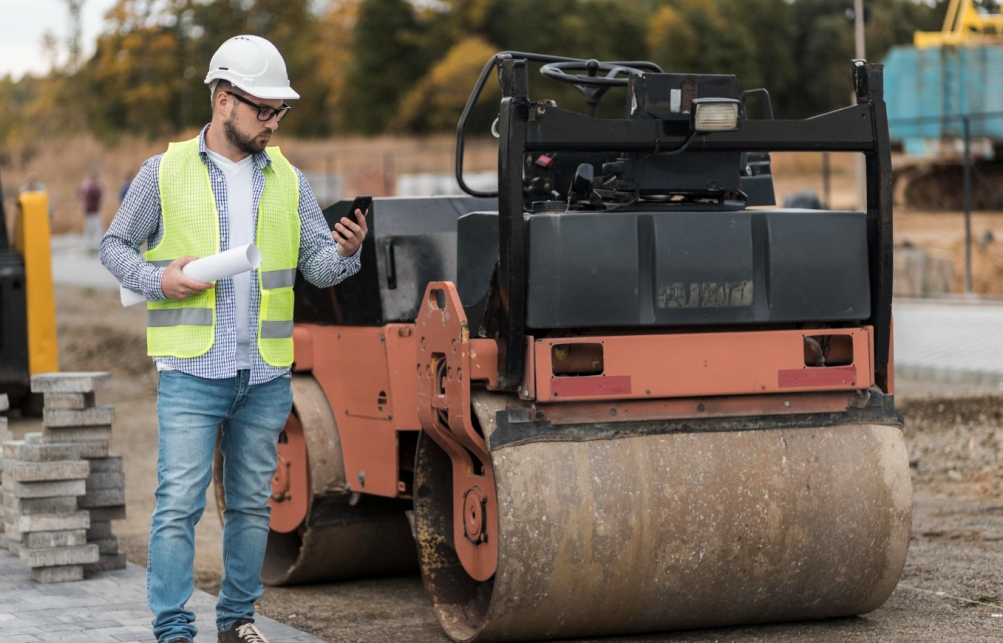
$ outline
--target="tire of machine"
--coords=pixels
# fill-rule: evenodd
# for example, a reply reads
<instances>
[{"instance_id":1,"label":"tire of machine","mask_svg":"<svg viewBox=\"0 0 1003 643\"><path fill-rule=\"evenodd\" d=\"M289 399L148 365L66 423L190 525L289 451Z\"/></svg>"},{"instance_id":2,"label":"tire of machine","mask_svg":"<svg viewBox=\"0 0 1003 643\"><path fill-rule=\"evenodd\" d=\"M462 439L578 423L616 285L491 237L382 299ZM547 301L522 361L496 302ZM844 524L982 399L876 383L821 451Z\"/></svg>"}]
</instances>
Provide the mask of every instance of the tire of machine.
<instances>
[{"instance_id":1,"label":"tire of machine","mask_svg":"<svg viewBox=\"0 0 1003 643\"><path fill-rule=\"evenodd\" d=\"M499 509L499 564L494 578L478 583L465 573L452 546L451 470L448 456L427 435L420 436L416 461L415 527L424 582L441 625L454 641L513 641L585 637L860 615L880 607L894 589L904 567L911 525L911 484L906 450L899 425L849 424L830 427L682 433L576 441L540 441L492 450ZM496 423L475 396L475 410L487 436Z\"/></svg>"},{"instance_id":2,"label":"tire of machine","mask_svg":"<svg viewBox=\"0 0 1003 643\"><path fill-rule=\"evenodd\" d=\"M413 573L417 570L415 545L405 513L378 515L369 512L353 516L355 505L348 505L351 495L346 486L340 441L335 419L322 388L312 376L294 375L292 379L293 413L298 416L306 439L311 497L305 520L298 530L283 534L270 528L261 578L266 585L277 586ZM220 432L217 438L213 469L213 477L217 509L221 524L225 524L225 496ZM345 509L340 519L319 525L315 515L321 504L331 505L332 500L340 500ZM360 511L367 500L364 495L357 503Z\"/></svg>"}]
</instances>

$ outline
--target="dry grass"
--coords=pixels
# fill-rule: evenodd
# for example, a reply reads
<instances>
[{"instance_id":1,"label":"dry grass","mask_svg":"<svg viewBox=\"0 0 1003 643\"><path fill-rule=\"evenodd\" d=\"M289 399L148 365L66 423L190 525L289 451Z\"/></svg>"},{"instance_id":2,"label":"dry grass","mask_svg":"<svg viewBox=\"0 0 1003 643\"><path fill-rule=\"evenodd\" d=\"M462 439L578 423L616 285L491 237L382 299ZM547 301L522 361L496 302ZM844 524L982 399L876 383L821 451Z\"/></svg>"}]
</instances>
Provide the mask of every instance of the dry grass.
<instances>
[{"instance_id":1,"label":"dry grass","mask_svg":"<svg viewBox=\"0 0 1003 643\"><path fill-rule=\"evenodd\" d=\"M2 168L5 203L9 218L13 216L17 190L32 175L46 185L52 205L52 230L57 234L83 231L83 208L77 196L78 186L91 171L97 172L104 189L101 213L107 227L119 207L119 192L126 176L134 174L146 159L165 150L169 141L126 138L113 145L106 145L89 136L48 141L37 145L26 161ZM343 194L367 193L379 196L392 195L397 174L419 172L451 172L454 164L454 138L448 135L425 138L336 138L321 140L298 140L279 136L273 139L293 164L305 171L343 175ZM494 170L497 162L497 146L494 140L473 140L468 143L465 165L468 171ZM183 140L198 133L194 131L177 136L175 140Z\"/></svg>"}]
</instances>

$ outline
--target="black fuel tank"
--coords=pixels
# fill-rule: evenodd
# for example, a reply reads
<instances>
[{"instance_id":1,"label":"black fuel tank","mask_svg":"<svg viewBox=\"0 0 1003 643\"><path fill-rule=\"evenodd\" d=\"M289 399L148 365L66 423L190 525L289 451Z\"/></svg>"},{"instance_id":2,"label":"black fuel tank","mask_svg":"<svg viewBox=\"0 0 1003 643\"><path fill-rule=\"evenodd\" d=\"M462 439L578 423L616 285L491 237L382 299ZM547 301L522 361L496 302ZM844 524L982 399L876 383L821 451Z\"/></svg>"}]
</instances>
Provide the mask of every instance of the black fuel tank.
<instances>
[{"instance_id":1,"label":"black fuel tank","mask_svg":"<svg viewBox=\"0 0 1003 643\"><path fill-rule=\"evenodd\" d=\"M783 209L754 211L577 212L528 215L528 280L527 327L540 329L594 327L668 326L867 320L871 315L865 214L852 212ZM497 213L476 211L459 219L459 291L473 328L477 328L498 250L483 241L497 239Z\"/></svg>"},{"instance_id":2,"label":"black fuel tank","mask_svg":"<svg viewBox=\"0 0 1003 643\"><path fill-rule=\"evenodd\" d=\"M557 328L654 325L686 325L864 320L871 316L867 246L866 215L856 212L797 210L736 211L584 212L531 216L527 222L529 239L527 325L532 328Z\"/></svg>"}]
</instances>

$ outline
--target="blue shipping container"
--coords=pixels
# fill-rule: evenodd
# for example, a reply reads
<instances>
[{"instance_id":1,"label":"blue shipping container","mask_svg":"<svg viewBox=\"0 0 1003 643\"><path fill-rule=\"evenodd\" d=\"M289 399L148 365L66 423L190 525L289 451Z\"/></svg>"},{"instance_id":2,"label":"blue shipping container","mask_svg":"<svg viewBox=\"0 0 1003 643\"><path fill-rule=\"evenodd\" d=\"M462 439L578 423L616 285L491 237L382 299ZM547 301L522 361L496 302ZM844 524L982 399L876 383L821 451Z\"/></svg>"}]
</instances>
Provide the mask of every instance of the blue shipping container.
<instances>
[{"instance_id":1,"label":"blue shipping container","mask_svg":"<svg viewBox=\"0 0 1003 643\"><path fill-rule=\"evenodd\" d=\"M922 140L962 136L962 121L956 118L941 118L916 122L908 119L992 112L1003 112L1003 46L933 47L919 50L912 46L896 46L890 50L885 60L885 99L887 104L891 139L903 141L907 151L923 148ZM971 135L975 138L1003 139L1003 115L991 118L971 118Z\"/></svg>"}]
</instances>

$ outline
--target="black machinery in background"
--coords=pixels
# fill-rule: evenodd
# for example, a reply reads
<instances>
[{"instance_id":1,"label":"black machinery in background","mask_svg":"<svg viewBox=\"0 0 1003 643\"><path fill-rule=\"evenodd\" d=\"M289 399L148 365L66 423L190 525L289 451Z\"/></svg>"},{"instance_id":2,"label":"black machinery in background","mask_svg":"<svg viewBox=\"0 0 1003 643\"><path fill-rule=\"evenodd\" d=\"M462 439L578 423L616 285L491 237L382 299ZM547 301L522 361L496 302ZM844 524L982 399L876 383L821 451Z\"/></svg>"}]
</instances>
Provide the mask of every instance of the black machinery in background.
<instances>
[{"instance_id":1,"label":"black machinery in background","mask_svg":"<svg viewBox=\"0 0 1003 643\"><path fill-rule=\"evenodd\" d=\"M2 187L0 185L0 393L5 393L9 396L12 408L29 393L30 381L28 354L28 334L25 267L22 255L13 248L7 226Z\"/></svg>"}]
</instances>

